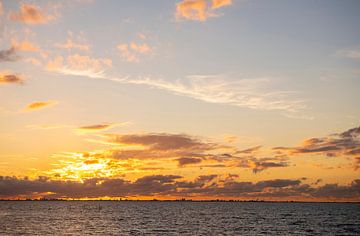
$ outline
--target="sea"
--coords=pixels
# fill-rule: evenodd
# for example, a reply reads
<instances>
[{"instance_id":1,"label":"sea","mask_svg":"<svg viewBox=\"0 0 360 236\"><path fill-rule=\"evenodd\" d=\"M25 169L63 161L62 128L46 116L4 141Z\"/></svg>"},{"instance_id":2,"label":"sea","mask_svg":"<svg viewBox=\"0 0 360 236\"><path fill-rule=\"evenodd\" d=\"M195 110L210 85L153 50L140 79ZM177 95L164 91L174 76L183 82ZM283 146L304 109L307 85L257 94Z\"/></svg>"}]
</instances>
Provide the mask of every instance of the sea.
<instances>
[{"instance_id":1,"label":"sea","mask_svg":"<svg viewBox=\"0 0 360 236\"><path fill-rule=\"evenodd\" d=\"M179 201L37 201L0 201L0 235L360 235L360 203L286 203L262 202L201 202Z\"/></svg>"}]
</instances>

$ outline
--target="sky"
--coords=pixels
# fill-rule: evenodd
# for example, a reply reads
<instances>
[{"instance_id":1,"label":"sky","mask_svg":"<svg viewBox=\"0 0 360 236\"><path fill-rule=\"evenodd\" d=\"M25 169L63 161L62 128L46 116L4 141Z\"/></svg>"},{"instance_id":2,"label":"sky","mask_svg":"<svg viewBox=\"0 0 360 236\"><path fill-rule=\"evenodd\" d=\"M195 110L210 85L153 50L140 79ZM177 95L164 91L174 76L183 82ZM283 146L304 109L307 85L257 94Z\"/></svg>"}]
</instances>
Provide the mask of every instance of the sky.
<instances>
[{"instance_id":1,"label":"sky","mask_svg":"<svg viewBox=\"0 0 360 236\"><path fill-rule=\"evenodd\" d=\"M331 0L312 1L208 0L97 1L93 0L53 1L10 1L2 0L0 7L0 199L46 198L83 199L210 199L328 201L360 201L360 27L360 2L356 0L335 1Z\"/></svg>"}]
</instances>

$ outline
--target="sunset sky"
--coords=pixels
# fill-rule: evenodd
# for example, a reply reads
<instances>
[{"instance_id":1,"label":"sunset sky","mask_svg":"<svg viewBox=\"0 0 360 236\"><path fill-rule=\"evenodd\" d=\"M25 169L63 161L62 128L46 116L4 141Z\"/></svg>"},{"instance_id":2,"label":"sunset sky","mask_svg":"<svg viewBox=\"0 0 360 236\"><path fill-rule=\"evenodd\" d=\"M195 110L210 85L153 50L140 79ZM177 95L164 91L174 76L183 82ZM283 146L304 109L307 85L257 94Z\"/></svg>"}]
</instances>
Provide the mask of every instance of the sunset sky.
<instances>
[{"instance_id":1,"label":"sunset sky","mask_svg":"<svg viewBox=\"0 0 360 236\"><path fill-rule=\"evenodd\" d=\"M360 0L335 1L331 0L313 1L208 0L94 1L90 0L58 1L11 1L2 0L0 7L0 199L31 198L57 198L200 199L246 199L324 201L360 201Z\"/></svg>"}]
</instances>

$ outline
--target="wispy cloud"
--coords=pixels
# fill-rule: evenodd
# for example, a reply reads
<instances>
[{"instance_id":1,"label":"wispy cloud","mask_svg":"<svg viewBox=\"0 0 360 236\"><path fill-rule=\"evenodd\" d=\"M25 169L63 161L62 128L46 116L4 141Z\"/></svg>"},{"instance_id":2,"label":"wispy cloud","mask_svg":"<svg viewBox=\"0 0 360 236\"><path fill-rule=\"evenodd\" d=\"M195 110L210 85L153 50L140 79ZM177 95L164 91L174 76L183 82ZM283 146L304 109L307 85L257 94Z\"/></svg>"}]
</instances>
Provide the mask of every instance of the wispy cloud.
<instances>
[{"instance_id":1,"label":"wispy cloud","mask_svg":"<svg viewBox=\"0 0 360 236\"><path fill-rule=\"evenodd\" d=\"M264 78L244 79L240 79L232 81L222 79L221 76L199 75L194 75L186 77L184 80L173 82L147 77L136 79L125 78L121 79L112 78L112 80L123 83L143 85L171 92L177 95L185 96L211 103L226 104L241 107L259 110L277 110L294 113L304 110L306 107L305 101L301 99L292 99L291 96L297 93L293 91L268 91L264 88L270 81L270 79Z\"/></svg>"},{"instance_id":2,"label":"wispy cloud","mask_svg":"<svg viewBox=\"0 0 360 236\"><path fill-rule=\"evenodd\" d=\"M46 125L48 124L43 124L41 125L27 125L26 127L30 129L34 129L49 130L58 129L67 128L71 128L74 127L70 125L58 124L52 124Z\"/></svg>"},{"instance_id":3,"label":"wispy cloud","mask_svg":"<svg viewBox=\"0 0 360 236\"><path fill-rule=\"evenodd\" d=\"M120 123L105 123L90 125L82 126L77 128L77 131L86 133L97 132L108 130L114 127L119 126L123 126L129 124L128 122L124 122Z\"/></svg>"},{"instance_id":4,"label":"wispy cloud","mask_svg":"<svg viewBox=\"0 0 360 236\"><path fill-rule=\"evenodd\" d=\"M104 73L103 65L111 66L111 61L106 59L92 59L86 56L83 57L76 54L69 59L66 66L63 64L64 58L60 56L49 62L47 66L48 70L54 71L65 74L84 76L92 78L104 79L126 84L142 85L170 92L176 95L184 96L210 103L223 104L258 110L276 110L284 112L284 115L293 118L309 118L300 113L307 109L306 101L304 99L296 98L297 91L271 91L265 87L271 82L271 78L246 78L234 80L224 79L224 76L214 75L192 75L180 80L174 82L166 80L153 78L149 76L145 77L132 78L127 76L122 78L109 76Z\"/></svg>"},{"instance_id":5,"label":"wispy cloud","mask_svg":"<svg viewBox=\"0 0 360 236\"><path fill-rule=\"evenodd\" d=\"M360 47L356 47L356 48L340 50L336 53L336 55L342 57L352 59L360 59Z\"/></svg>"},{"instance_id":6,"label":"wispy cloud","mask_svg":"<svg viewBox=\"0 0 360 236\"><path fill-rule=\"evenodd\" d=\"M68 32L68 37L64 43L57 43L56 42L55 47L69 50L74 49L85 51L89 51L91 47L91 46L85 39L83 34L81 33L77 35L75 35L71 32Z\"/></svg>"},{"instance_id":7,"label":"wispy cloud","mask_svg":"<svg viewBox=\"0 0 360 236\"><path fill-rule=\"evenodd\" d=\"M19 11L17 12L10 11L9 14L9 19L15 22L20 22L26 24L45 24L55 19L55 16L48 14L47 14L41 9L37 6L32 4L22 3L21 3Z\"/></svg>"},{"instance_id":8,"label":"wispy cloud","mask_svg":"<svg viewBox=\"0 0 360 236\"><path fill-rule=\"evenodd\" d=\"M61 56L58 56L51 60L47 64L47 70L69 75L86 76L92 78L104 78L104 70L112 66L112 60L105 58L93 58L89 56L85 55L73 54L65 58Z\"/></svg>"},{"instance_id":9,"label":"wispy cloud","mask_svg":"<svg viewBox=\"0 0 360 236\"><path fill-rule=\"evenodd\" d=\"M176 4L176 11L175 15L177 19L182 19L200 21L205 21L209 18L211 17L215 17L219 16L216 10L223 7L228 6L232 4L232 0L184 0Z\"/></svg>"},{"instance_id":10,"label":"wispy cloud","mask_svg":"<svg viewBox=\"0 0 360 236\"><path fill-rule=\"evenodd\" d=\"M38 102L33 102L29 104L25 107L23 111L27 112L32 111L38 110L53 106L59 103L56 101L36 101Z\"/></svg>"}]
</instances>

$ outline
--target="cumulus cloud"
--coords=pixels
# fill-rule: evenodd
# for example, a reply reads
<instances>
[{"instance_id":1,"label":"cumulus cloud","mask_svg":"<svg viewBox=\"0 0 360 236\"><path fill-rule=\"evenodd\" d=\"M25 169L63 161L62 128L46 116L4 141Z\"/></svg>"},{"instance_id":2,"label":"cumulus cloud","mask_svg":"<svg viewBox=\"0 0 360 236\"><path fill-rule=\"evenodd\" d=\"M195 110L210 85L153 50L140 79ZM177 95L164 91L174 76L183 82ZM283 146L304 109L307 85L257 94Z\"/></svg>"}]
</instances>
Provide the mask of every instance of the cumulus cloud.
<instances>
[{"instance_id":1,"label":"cumulus cloud","mask_svg":"<svg viewBox=\"0 0 360 236\"><path fill-rule=\"evenodd\" d=\"M15 22L20 22L26 24L45 24L55 19L55 16L50 15L45 13L42 9L35 5L25 3L21 3L20 8L21 9L17 12L10 11L9 14L9 19Z\"/></svg>"},{"instance_id":2,"label":"cumulus cloud","mask_svg":"<svg viewBox=\"0 0 360 236\"><path fill-rule=\"evenodd\" d=\"M56 101L36 101L38 102L33 102L27 105L24 109L24 111L31 111L38 110L53 106L59 103Z\"/></svg>"},{"instance_id":3,"label":"cumulus cloud","mask_svg":"<svg viewBox=\"0 0 360 236\"><path fill-rule=\"evenodd\" d=\"M33 43L28 40L19 41L16 39L12 39L12 48L13 48L19 51L33 52L37 52L41 50L40 49L37 45Z\"/></svg>"},{"instance_id":4,"label":"cumulus cloud","mask_svg":"<svg viewBox=\"0 0 360 236\"><path fill-rule=\"evenodd\" d=\"M39 177L35 179L0 176L0 197L4 198L31 197L41 197L39 196L62 198L106 197L153 196L163 196L192 197L203 198L201 197L224 198L262 199L275 198L282 199L285 197L295 197L303 199L315 200L314 198L339 201L343 200L348 201L359 201L360 197L360 181L358 178L348 185L328 184L317 187L313 187L307 184L303 184L301 180L295 179L275 179L256 182L243 182L237 181L232 178L221 179L216 175L199 176L191 181L184 180L182 176L176 175L152 175L139 178L132 182L121 178L95 178L87 179L82 182L57 180L52 180L46 177Z\"/></svg>"},{"instance_id":5,"label":"cumulus cloud","mask_svg":"<svg viewBox=\"0 0 360 236\"><path fill-rule=\"evenodd\" d=\"M24 79L21 76L7 72L1 72L0 70L0 85L11 84L22 84L24 83Z\"/></svg>"},{"instance_id":6,"label":"cumulus cloud","mask_svg":"<svg viewBox=\"0 0 360 236\"><path fill-rule=\"evenodd\" d=\"M15 61L19 59L19 58L16 53L16 49L13 47L11 47L11 48L3 50L0 50L0 62L11 61Z\"/></svg>"},{"instance_id":7,"label":"cumulus cloud","mask_svg":"<svg viewBox=\"0 0 360 236\"><path fill-rule=\"evenodd\" d=\"M118 43L117 48L119 51L123 60L130 62L139 62L140 60L140 55L150 54L152 52L152 48L147 44L145 43L141 43L131 42L128 44L119 44Z\"/></svg>"},{"instance_id":8,"label":"cumulus cloud","mask_svg":"<svg viewBox=\"0 0 360 236\"><path fill-rule=\"evenodd\" d=\"M285 152L289 153L293 155L300 154L307 154L322 155L330 157L354 157L354 168L359 169L360 148L360 127L356 127L340 133L333 134L325 137L319 138L313 138L303 141L301 145L293 147L276 147L273 149L281 152Z\"/></svg>"},{"instance_id":9,"label":"cumulus cloud","mask_svg":"<svg viewBox=\"0 0 360 236\"><path fill-rule=\"evenodd\" d=\"M176 11L175 15L177 19L182 19L200 21L205 21L210 17L216 17L220 15L216 13L216 9L231 5L232 4L232 0L210 0L212 1L206 0L184 0L176 4Z\"/></svg>"}]
</instances>

